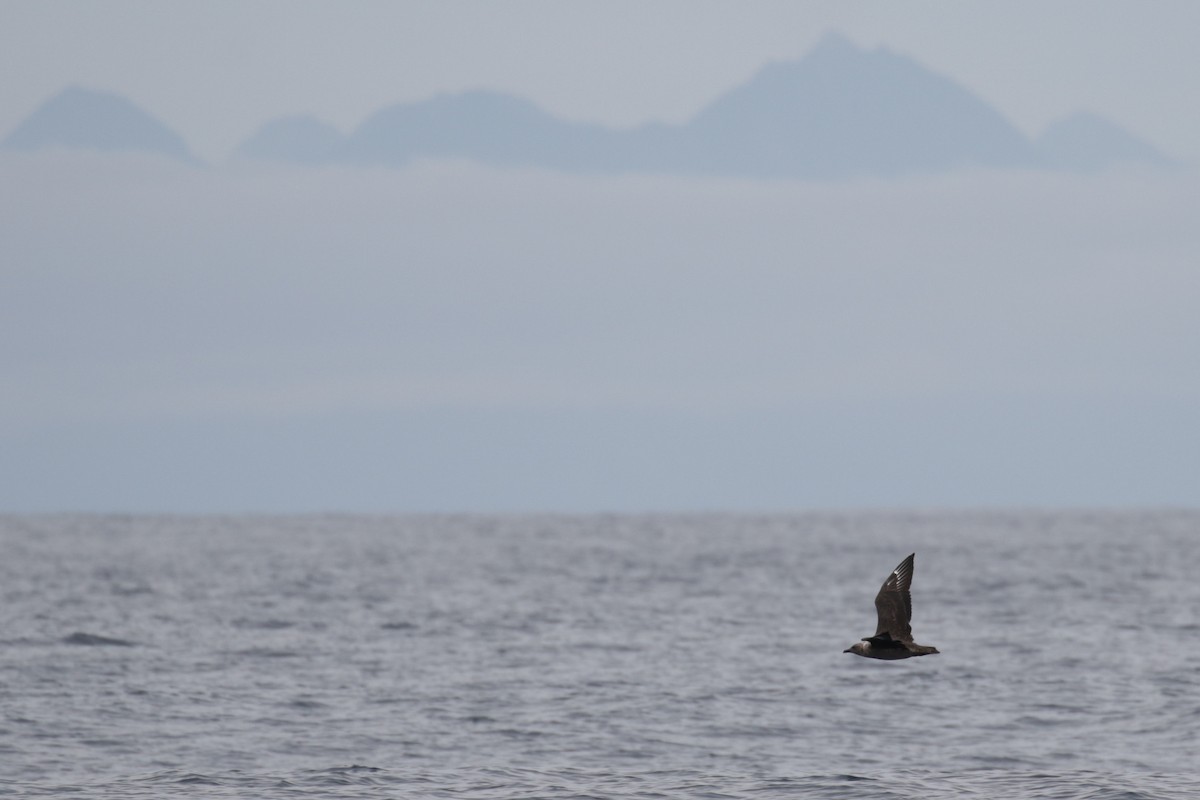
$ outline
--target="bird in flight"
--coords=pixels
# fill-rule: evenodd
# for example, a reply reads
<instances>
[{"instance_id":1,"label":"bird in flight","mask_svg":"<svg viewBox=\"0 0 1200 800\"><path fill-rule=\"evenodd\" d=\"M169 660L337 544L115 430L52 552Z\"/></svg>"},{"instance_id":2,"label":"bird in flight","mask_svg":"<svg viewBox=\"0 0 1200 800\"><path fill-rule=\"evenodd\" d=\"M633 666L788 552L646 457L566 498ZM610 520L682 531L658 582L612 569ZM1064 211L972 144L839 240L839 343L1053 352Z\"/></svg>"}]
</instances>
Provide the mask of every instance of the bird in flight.
<instances>
[{"instance_id":1,"label":"bird in flight","mask_svg":"<svg viewBox=\"0 0 1200 800\"><path fill-rule=\"evenodd\" d=\"M914 567L915 553L909 555L885 580L875 599L878 621L876 633L870 637L866 637L842 652L850 653L869 658L894 660L939 653L936 647L914 644L910 625L912 608L910 590Z\"/></svg>"}]
</instances>

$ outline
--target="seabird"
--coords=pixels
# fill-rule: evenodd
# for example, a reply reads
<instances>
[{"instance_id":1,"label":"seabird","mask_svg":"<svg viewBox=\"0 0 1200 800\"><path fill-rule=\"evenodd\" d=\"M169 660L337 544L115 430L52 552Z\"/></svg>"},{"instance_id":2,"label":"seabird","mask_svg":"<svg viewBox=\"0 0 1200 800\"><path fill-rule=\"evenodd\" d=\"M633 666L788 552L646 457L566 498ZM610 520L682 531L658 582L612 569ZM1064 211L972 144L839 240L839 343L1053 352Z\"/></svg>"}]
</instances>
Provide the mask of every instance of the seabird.
<instances>
[{"instance_id":1,"label":"seabird","mask_svg":"<svg viewBox=\"0 0 1200 800\"><path fill-rule=\"evenodd\" d=\"M910 625L912 608L910 590L914 567L915 553L909 555L884 581L875 599L878 616L877 632L871 637L866 637L843 652L850 653L869 658L894 660L939 653L936 647L914 644Z\"/></svg>"}]
</instances>

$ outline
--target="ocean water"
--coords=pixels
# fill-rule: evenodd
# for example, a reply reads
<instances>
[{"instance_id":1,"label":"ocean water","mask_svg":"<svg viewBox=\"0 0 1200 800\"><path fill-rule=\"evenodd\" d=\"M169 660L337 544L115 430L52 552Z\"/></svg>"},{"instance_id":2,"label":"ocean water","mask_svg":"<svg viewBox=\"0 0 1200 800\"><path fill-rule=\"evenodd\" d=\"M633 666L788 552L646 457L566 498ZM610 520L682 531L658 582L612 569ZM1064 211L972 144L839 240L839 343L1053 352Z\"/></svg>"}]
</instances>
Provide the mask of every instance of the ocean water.
<instances>
[{"instance_id":1,"label":"ocean water","mask_svg":"<svg viewBox=\"0 0 1200 800\"><path fill-rule=\"evenodd\" d=\"M93 798L223 797L688 798L865 797L1196 798L1200 784L1200 513L1083 512L627 516L0 517L0 795ZM915 552L914 637L942 654L899 662L869 661L841 651L875 630L874 594L891 569Z\"/></svg>"}]
</instances>

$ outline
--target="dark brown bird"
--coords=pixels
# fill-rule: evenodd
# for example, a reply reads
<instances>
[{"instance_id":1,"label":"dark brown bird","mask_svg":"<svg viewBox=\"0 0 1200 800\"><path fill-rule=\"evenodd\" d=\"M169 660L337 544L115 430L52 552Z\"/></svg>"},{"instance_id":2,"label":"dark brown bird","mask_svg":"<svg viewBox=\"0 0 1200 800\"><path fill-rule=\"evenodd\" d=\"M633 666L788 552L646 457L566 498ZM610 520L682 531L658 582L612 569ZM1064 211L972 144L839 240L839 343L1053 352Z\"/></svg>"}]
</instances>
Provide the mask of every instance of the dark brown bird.
<instances>
[{"instance_id":1,"label":"dark brown bird","mask_svg":"<svg viewBox=\"0 0 1200 800\"><path fill-rule=\"evenodd\" d=\"M894 660L939 653L936 647L914 644L911 631L911 602L910 589L914 568L915 553L909 555L885 580L874 600L878 615L877 631L874 636L865 638L844 651L869 658Z\"/></svg>"}]
</instances>

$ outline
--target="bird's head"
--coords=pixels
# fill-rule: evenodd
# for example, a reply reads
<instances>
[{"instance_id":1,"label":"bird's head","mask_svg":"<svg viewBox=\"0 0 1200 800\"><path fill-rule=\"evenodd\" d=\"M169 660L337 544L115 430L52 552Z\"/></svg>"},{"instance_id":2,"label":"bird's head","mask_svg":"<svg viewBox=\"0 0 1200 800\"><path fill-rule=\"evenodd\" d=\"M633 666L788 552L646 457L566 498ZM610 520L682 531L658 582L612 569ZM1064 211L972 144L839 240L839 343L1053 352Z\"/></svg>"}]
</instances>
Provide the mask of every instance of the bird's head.
<instances>
[{"instance_id":1,"label":"bird's head","mask_svg":"<svg viewBox=\"0 0 1200 800\"><path fill-rule=\"evenodd\" d=\"M849 648L843 651L845 653L853 653L862 656L866 656L870 647L870 643L861 641L856 643Z\"/></svg>"}]
</instances>

